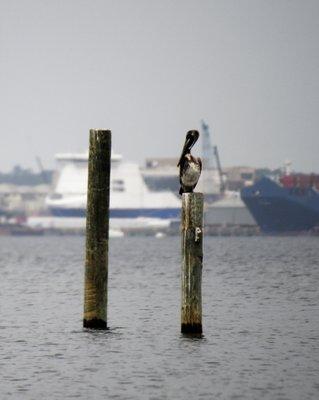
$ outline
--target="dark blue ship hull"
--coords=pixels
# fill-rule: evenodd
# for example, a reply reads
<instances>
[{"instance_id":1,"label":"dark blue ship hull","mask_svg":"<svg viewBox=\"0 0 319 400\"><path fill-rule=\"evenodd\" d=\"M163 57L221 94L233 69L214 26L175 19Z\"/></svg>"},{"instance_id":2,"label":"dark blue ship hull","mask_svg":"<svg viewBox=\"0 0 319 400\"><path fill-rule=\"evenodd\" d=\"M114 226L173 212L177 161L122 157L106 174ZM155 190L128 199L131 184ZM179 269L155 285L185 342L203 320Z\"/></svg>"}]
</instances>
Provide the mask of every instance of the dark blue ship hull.
<instances>
[{"instance_id":1,"label":"dark blue ship hull","mask_svg":"<svg viewBox=\"0 0 319 400\"><path fill-rule=\"evenodd\" d=\"M317 190L311 187L305 188L300 188L296 187L290 188L284 187L268 178L263 178L252 186L242 189L240 196L263 232L270 233L274 233L297 232L308 231L319 225L319 194Z\"/></svg>"}]
</instances>

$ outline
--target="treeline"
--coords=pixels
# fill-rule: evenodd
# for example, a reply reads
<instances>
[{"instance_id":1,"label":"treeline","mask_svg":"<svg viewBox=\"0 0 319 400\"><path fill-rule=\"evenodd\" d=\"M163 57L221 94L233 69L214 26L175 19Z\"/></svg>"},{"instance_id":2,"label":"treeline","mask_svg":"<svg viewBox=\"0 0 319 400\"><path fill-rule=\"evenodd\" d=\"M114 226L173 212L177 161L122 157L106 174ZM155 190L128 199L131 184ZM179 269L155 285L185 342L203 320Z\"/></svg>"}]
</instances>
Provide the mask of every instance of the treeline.
<instances>
[{"instance_id":1,"label":"treeline","mask_svg":"<svg viewBox=\"0 0 319 400\"><path fill-rule=\"evenodd\" d=\"M43 184L51 184L53 176L53 170L44 170L40 172L34 172L30 169L25 169L18 165L14 167L11 172L5 173L0 172L0 184L9 184L22 185L33 186Z\"/></svg>"}]
</instances>

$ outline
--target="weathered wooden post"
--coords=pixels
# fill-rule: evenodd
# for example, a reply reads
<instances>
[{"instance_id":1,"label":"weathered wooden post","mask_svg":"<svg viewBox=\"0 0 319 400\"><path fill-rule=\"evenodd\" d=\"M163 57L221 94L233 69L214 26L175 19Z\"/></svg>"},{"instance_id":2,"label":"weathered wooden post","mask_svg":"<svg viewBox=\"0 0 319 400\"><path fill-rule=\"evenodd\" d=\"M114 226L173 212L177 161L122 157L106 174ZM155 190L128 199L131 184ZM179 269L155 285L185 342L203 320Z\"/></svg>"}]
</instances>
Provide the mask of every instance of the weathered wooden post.
<instances>
[{"instance_id":1,"label":"weathered wooden post","mask_svg":"<svg viewBox=\"0 0 319 400\"><path fill-rule=\"evenodd\" d=\"M185 334L202 334L202 297L201 293L202 271L203 249L203 193L182 193L182 217L181 221L182 229L182 275L181 273L182 289L181 316L181 332Z\"/></svg>"},{"instance_id":2,"label":"weathered wooden post","mask_svg":"<svg viewBox=\"0 0 319 400\"><path fill-rule=\"evenodd\" d=\"M90 129L90 142L88 168L87 216L86 225L86 249L85 272L84 313L83 326L87 328L100 329L107 329L107 290L108 268L108 250L109 228L109 197L111 157L111 131L107 130Z\"/></svg>"}]
</instances>

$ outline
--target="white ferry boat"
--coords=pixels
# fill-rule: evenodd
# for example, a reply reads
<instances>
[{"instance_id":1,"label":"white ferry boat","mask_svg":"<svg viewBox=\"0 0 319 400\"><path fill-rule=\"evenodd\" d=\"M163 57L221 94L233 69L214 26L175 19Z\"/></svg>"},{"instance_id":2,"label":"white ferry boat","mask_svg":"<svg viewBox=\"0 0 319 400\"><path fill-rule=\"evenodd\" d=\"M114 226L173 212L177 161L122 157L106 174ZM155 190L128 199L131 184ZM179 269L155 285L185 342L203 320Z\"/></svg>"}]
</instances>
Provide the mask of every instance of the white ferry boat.
<instances>
[{"instance_id":1,"label":"white ferry boat","mask_svg":"<svg viewBox=\"0 0 319 400\"><path fill-rule=\"evenodd\" d=\"M135 163L124 162L121 155L112 154L111 161L110 200L110 226L115 228L128 227L137 227L168 226L171 220L178 219L180 214L180 201L171 191L155 192L148 189L140 172L139 166ZM55 220L62 217L75 221L84 219L86 211L87 193L88 159L88 153L69 153L65 154L57 154L55 158L59 166L57 180L53 191L46 199L46 204Z\"/></svg>"}]
</instances>

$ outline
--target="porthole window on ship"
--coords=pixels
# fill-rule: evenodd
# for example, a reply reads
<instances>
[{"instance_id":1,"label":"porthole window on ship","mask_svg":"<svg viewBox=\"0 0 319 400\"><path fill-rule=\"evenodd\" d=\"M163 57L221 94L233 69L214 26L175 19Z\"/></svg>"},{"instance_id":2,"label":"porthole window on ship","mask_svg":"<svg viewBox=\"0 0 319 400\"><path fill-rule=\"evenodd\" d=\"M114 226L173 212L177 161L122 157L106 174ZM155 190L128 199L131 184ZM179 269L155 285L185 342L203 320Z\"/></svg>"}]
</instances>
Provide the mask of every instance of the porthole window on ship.
<instances>
[{"instance_id":1,"label":"porthole window on ship","mask_svg":"<svg viewBox=\"0 0 319 400\"><path fill-rule=\"evenodd\" d=\"M63 197L63 195L59 193L54 193L50 195L50 198L55 200L56 199L62 199Z\"/></svg>"},{"instance_id":2,"label":"porthole window on ship","mask_svg":"<svg viewBox=\"0 0 319 400\"><path fill-rule=\"evenodd\" d=\"M120 179L115 179L113 180L112 181L112 190L116 192L124 192L125 190L125 188L124 181Z\"/></svg>"}]
</instances>

